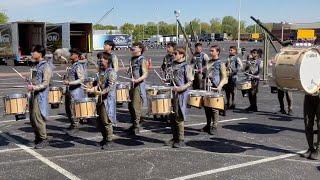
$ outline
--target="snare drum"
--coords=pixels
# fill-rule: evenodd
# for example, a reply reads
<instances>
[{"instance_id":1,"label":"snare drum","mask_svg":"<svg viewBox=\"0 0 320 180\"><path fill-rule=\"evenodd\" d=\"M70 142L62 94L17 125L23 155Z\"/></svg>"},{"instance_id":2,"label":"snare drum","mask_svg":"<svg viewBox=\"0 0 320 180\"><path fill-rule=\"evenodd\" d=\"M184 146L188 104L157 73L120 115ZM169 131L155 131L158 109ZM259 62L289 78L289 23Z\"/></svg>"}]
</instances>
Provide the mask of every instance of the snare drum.
<instances>
[{"instance_id":1,"label":"snare drum","mask_svg":"<svg viewBox=\"0 0 320 180\"><path fill-rule=\"evenodd\" d=\"M119 102L129 102L130 100L129 91L130 87L130 83L125 82L121 82L121 83L116 84L116 101Z\"/></svg>"},{"instance_id":2,"label":"snare drum","mask_svg":"<svg viewBox=\"0 0 320 180\"><path fill-rule=\"evenodd\" d=\"M27 109L27 105L28 99L26 94L10 94L12 95L8 95L3 98L4 102L4 111L5 115L16 115L25 114Z\"/></svg>"},{"instance_id":3,"label":"snare drum","mask_svg":"<svg viewBox=\"0 0 320 180\"><path fill-rule=\"evenodd\" d=\"M146 87L147 94L148 96L152 96L162 94L167 94L172 95L172 88L167 86L150 86Z\"/></svg>"},{"instance_id":4,"label":"snare drum","mask_svg":"<svg viewBox=\"0 0 320 180\"><path fill-rule=\"evenodd\" d=\"M203 105L206 107L208 107L219 110L224 110L224 96L221 94L214 92L209 92L206 94L205 95L203 99Z\"/></svg>"},{"instance_id":5,"label":"snare drum","mask_svg":"<svg viewBox=\"0 0 320 180\"><path fill-rule=\"evenodd\" d=\"M252 85L250 81L245 81L243 82L239 82L238 85L238 89L241 90L248 90L252 88Z\"/></svg>"},{"instance_id":6,"label":"snare drum","mask_svg":"<svg viewBox=\"0 0 320 180\"><path fill-rule=\"evenodd\" d=\"M163 115L170 114L171 112L171 96L167 94L159 94L161 95L156 95L151 97L151 113L154 115Z\"/></svg>"},{"instance_id":7,"label":"snare drum","mask_svg":"<svg viewBox=\"0 0 320 180\"><path fill-rule=\"evenodd\" d=\"M72 108L73 106L73 117L78 119L83 118L81 119L92 118L96 117L96 102L95 98L84 98L80 100L75 100L71 103L73 103Z\"/></svg>"},{"instance_id":8,"label":"snare drum","mask_svg":"<svg viewBox=\"0 0 320 180\"><path fill-rule=\"evenodd\" d=\"M60 104L62 101L62 95L63 89L60 87L50 87L49 93L48 96L49 104Z\"/></svg>"},{"instance_id":9,"label":"snare drum","mask_svg":"<svg viewBox=\"0 0 320 180\"><path fill-rule=\"evenodd\" d=\"M188 105L193 107L200 108L203 106L203 98L205 94L207 91L191 90L188 93Z\"/></svg>"}]
</instances>

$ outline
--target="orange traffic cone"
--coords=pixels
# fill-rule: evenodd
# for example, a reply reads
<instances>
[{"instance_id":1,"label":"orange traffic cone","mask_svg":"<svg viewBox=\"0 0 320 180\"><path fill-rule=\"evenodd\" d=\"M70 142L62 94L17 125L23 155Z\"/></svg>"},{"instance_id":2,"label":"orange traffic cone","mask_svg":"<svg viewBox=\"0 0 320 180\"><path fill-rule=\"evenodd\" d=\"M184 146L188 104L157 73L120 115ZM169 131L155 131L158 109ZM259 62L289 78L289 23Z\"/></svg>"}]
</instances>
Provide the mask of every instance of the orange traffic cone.
<instances>
[{"instance_id":1,"label":"orange traffic cone","mask_svg":"<svg viewBox=\"0 0 320 180\"><path fill-rule=\"evenodd\" d=\"M149 58L147 60L147 67L149 71L152 67L152 60L153 59Z\"/></svg>"}]
</instances>

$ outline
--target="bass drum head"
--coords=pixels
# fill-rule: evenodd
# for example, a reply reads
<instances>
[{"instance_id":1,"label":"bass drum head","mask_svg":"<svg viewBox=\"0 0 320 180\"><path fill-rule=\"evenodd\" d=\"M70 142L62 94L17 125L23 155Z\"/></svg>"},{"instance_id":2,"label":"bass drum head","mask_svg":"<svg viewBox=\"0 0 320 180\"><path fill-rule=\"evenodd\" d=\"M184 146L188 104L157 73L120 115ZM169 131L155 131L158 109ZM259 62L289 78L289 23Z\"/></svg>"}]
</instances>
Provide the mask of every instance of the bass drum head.
<instances>
[{"instance_id":1,"label":"bass drum head","mask_svg":"<svg viewBox=\"0 0 320 180\"><path fill-rule=\"evenodd\" d=\"M316 93L319 90L318 85L320 85L320 56L319 52L315 49L311 49L305 53L302 57L303 58L301 62L300 69L300 78L301 84L305 91L310 94Z\"/></svg>"}]
</instances>

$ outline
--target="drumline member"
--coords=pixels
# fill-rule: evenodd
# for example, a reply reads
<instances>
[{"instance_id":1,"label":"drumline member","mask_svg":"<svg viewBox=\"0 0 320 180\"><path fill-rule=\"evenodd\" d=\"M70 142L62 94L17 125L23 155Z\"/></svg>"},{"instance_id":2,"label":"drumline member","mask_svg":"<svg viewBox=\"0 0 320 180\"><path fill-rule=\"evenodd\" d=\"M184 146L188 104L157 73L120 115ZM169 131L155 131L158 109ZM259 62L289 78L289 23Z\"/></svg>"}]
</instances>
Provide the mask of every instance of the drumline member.
<instances>
[{"instance_id":1,"label":"drumline member","mask_svg":"<svg viewBox=\"0 0 320 180\"><path fill-rule=\"evenodd\" d=\"M100 69L98 73L94 84L98 85L92 88L88 89L87 88L87 92L93 93L98 96L98 101L96 106L98 115L97 120L97 128L101 133L103 138L100 143L101 149L105 149L109 147L111 142L112 142L113 130L112 124L116 122L116 83L117 75L115 69L111 68L112 64L112 56L108 53L104 52L102 53L101 64Z\"/></svg>"},{"instance_id":2,"label":"drumline member","mask_svg":"<svg viewBox=\"0 0 320 180\"><path fill-rule=\"evenodd\" d=\"M277 90L278 94L278 99L280 106L280 110L279 112L283 114L285 114L292 115L293 111L292 110L292 92L291 92L284 90L279 89ZM288 111L287 113L284 107L284 96L286 96L286 98L288 106Z\"/></svg>"},{"instance_id":3,"label":"drumline member","mask_svg":"<svg viewBox=\"0 0 320 180\"><path fill-rule=\"evenodd\" d=\"M207 54L203 52L203 48L201 43L196 43L195 46L195 53L191 61L191 64L193 64L195 71L193 86L193 89L204 89L204 80L203 80L204 75L203 70L205 67L206 62L210 59L209 58Z\"/></svg>"},{"instance_id":4,"label":"drumline member","mask_svg":"<svg viewBox=\"0 0 320 180\"><path fill-rule=\"evenodd\" d=\"M72 117L72 100L79 100L86 97L85 96L84 90L81 84L83 83L85 78L85 74L83 66L78 62L81 55L80 51L76 49L71 49L70 52L71 55L70 58L72 64L71 66L67 68L67 74L64 81L63 82L65 86L66 84L65 103L65 107L66 113L71 124L69 128L67 129L72 130L78 130L79 126L79 124L78 120Z\"/></svg>"},{"instance_id":5,"label":"drumline member","mask_svg":"<svg viewBox=\"0 0 320 180\"><path fill-rule=\"evenodd\" d=\"M143 44L139 42L135 43L133 43L133 45L130 50L131 50L132 57L130 61L130 69L129 73L131 78L132 78L132 86L130 89L129 93L131 101L128 103L128 107L131 117L132 125L129 130L135 135L139 134L141 117L142 115L142 107L145 102L146 104L146 89L144 80L148 77L148 73L147 64L146 58L142 55L145 49Z\"/></svg>"},{"instance_id":6,"label":"drumline member","mask_svg":"<svg viewBox=\"0 0 320 180\"><path fill-rule=\"evenodd\" d=\"M171 75L170 74L169 72L170 70L170 66L171 68L174 60L174 52L176 47L176 43L174 42L169 42L166 47L167 54L166 55L163 59L163 64L162 62L161 68L165 75L165 79L167 80L171 78L167 76Z\"/></svg>"},{"instance_id":7,"label":"drumline member","mask_svg":"<svg viewBox=\"0 0 320 180\"><path fill-rule=\"evenodd\" d=\"M115 46L114 42L110 40L106 40L105 42L104 40L104 52L105 52L111 55L112 59L111 60L111 68L112 68L116 71L114 72L118 72L119 68L118 61L118 57L114 54L113 50L114 51Z\"/></svg>"},{"instance_id":8,"label":"drumline member","mask_svg":"<svg viewBox=\"0 0 320 180\"><path fill-rule=\"evenodd\" d=\"M172 77L171 84L173 87L173 98L172 100L173 114L170 115L170 120L173 138L166 143L166 145L172 145L173 148L179 148L184 146L184 122L186 119L186 109L187 105L188 91L191 87L194 76L193 74L193 70L191 66L187 64L185 57L186 53L184 49L179 47L175 50L174 55L174 61L172 67Z\"/></svg>"},{"instance_id":9,"label":"drumline member","mask_svg":"<svg viewBox=\"0 0 320 180\"><path fill-rule=\"evenodd\" d=\"M206 75L205 79L208 80L208 86L212 88L218 90L216 91L221 92L222 87L226 84L228 79L227 77L225 64L221 61L219 57L220 55L220 50L219 46L215 45L211 46L210 51L211 58L207 63L207 68ZM213 135L217 133L217 129L219 117L219 110L216 110L208 107L204 107L207 121L207 123L202 129L202 131L206 132L211 135Z\"/></svg>"},{"instance_id":10,"label":"drumline member","mask_svg":"<svg viewBox=\"0 0 320 180\"><path fill-rule=\"evenodd\" d=\"M319 154L320 148L319 150L320 140L320 84L319 86L319 91L315 94L305 94L304 101L303 109L304 111L304 116L305 132L308 145L309 146L307 152L303 154L303 156L310 159L315 160L319 159ZM314 144L314 129L313 131L314 122L316 122L317 128L317 141L315 145Z\"/></svg>"},{"instance_id":11,"label":"drumline member","mask_svg":"<svg viewBox=\"0 0 320 180\"><path fill-rule=\"evenodd\" d=\"M236 87L236 83L238 79L238 72L239 72L243 69L243 65L241 60L237 55L237 50L236 46L230 46L229 51L229 56L226 63L226 67L228 79L228 82L224 87L226 95L227 103L226 102L227 109L235 109L235 104L234 99L235 101ZM231 106L230 103L230 95L231 97Z\"/></svg>"},{"instance_id":12,"label":"drumline member","mask_svg":"<svg viewBox=\"0 0 320 180\"><path fill-rule=\"evenodd\" d=\"M46 121L48 117L48 101L49 85L52 75L52 70L50 65L44 59L46 51L44 47L40 45L36 45L32 51L32 58L38 63L36 66L36 72L34 77L32 77L31 84L27 86L28 91L32 91L29 103L30 121L35 133L35 149L39 149L43 148L48 145L46 127Z\"/></svg>"},{"instance_id":13,"label":"drumline member","mask_svg":"<svg viewBox=\"0 0 320 180\"><path fill-rule=\"evenodd\" d=\"M252 85L252 87L249 91L248 89L248 96L250 104L250 106L244 110L248 111L252 111L256 112L258 111L257 104L257 97L259 81L260 78L259 75L262 63L261 62L260 56L257 49L253 49L250 53L252 53L249 55L251 55L246 62L245 70L247 78L247 80L250 80Z\"/></svg>"}]
</instances>

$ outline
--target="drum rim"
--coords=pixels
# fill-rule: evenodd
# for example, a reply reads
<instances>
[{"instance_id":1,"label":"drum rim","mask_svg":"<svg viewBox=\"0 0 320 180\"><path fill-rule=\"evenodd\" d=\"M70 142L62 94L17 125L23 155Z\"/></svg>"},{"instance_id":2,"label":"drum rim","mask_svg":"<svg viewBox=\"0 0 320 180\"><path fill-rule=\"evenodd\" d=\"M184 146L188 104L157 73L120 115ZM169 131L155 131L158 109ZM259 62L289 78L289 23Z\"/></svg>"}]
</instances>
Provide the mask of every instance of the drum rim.
<instances>
[{"instance_id":1,"label":"drum rim","mask_svg":"<svg viewBox=\"0 0 320 180\"><path fill-rule=\"evenodd\" d=\"M6 99L16 99L23 98L27 98L27 94L19 93L12 93L14 94L10 94L3 97Z\"/></svg>"},{"instance_id":2,"label":"drum rim","mask_svg":"<svg viewBox=\"0 0 320 180\"><path fill-rule=\"evenodd\" d=\"M208 98L206 97L213 98L211 97L215 98L224 97L224 95L219 93L208 93L206 94L205 94L204 98Z\"/></svg>"},{"instance_id":3,"label":"drum rim","mask_svg":"<svg viewBox=\"0 0 320 180\"><path fill-rule=\"evenodd\" d=\"M116 89L129 89L130 87L130 83L124 82L120 83L117 83L116 85Z\"/></svg>"},{"instance_id":4,"label":"drum rim","mask_svg":"<svg viewBox=\"0 0 320 180\"><path fill-rule=\"evenodd\" d=\"M151 100L156 99L171 99L171 95L167 94L157 94L159 95L155 95L151 97Z\"/></svg>"},{"instance_id":5,"label":"drum rim","mask_svg":"<svg viewBox=\"0 0 320 180\"><path fill-rule=\"evenodd\" d=\"M74 100L73 101L74 103L78 103L91 102L96 102L96 99L95 98L85 97L85 98Z\"/></svg>"},{"instance_id":6,"label":"drum rim","mask_svg":"<svg viewBox=\"0 0 320 180\"><path fill-rule=\"evenodd\" d=\"M49 91L55 91L59 90L59 91L63 90L62 87L53 86L49 88Z\"/></svg>"}]
</instances>

